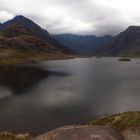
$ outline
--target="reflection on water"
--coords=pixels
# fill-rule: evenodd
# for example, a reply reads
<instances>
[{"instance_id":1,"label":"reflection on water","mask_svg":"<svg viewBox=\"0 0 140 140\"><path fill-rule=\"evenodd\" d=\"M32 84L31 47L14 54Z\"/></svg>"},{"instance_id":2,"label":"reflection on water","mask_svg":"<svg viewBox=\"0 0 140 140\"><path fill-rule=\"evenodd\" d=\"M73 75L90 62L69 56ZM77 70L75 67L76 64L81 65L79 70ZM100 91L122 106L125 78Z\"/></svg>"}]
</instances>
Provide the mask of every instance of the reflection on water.
<instances>
[{"instance_id":1,"label":"reflection on water","mask_svg":"<svg viewBox=\"0 0 140 140\"><path fill-rule=\"evenodd\" d=\"M62 60L60 61L52 61L45 63L31 65L17 66L12 66L2 69L0 75L0 130L7 130L12 131L37 133L44 132L51 129L67 124L82 123L94 118L99 115L110 114L131 110L140 110L140 104L139 100L140 96L139 92L140 90L140 68L139 59L132 59L132 62L121 62L117 61L117 58L104 58L100 59L94 58L87 59Z\"/></svg>"},{"instance_id":2,"label":"reflection on water","mask_svg":"<svg viewBox=\"0 0 140 140\"><path fill-rule=\"evenodd\" d=\"M1 85L0 89L1 93L0 97L3 97L5 92L5 97L9 92L4 87L10 88L11 89L13 94L19 95L25 93L26 93L33 87L37 85L40 80L45 79L50 75L59 76L64 77L62 76L67 76L67 74L62 72L55 72L44 70L38 67L32 66L26 65L28 66L19 65L15 65L17 66L11 66L5 67L1 69L0 70L0 85Z\"/></svg>"}]
</instances>

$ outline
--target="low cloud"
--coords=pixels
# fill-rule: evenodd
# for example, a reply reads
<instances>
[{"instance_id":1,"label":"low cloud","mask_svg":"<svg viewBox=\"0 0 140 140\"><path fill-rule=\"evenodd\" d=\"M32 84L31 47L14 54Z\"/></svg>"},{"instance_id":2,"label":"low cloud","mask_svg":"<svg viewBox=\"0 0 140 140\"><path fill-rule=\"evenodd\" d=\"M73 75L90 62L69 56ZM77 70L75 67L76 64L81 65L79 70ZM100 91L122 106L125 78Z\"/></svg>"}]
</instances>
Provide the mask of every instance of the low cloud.
<instances>
[{"instance_id":1,"label":"low cloud","mask_svg":"<svg viewBox=\"0 0 140 140\"><path fill-rule=\"evenodd\" d=\"M12 14L7 12L7 11L2 10L1 12L0 10L0 22L6 21L14 17L14 15L12 15Z\"/></svg>"},{"instance_id":2,"label":"low cloud","mask_svg":"<svg viewBox=\"0 0 140 140\"><path fill-rule=\"evenodd\" d=\"M139 12L140 14L139 6L140 2L137 0L123 0L40 0L9 0L0 0L0 22L3 22L13 17L13 16L21 14L30 18L36 22L42 27L47 29L50 33L55 34L64 33L87 34L103 35L108 34L114 35L118 33L129 26L130 25L138 25L140 24L140 20Z\"/></svg>"}]
</instances>

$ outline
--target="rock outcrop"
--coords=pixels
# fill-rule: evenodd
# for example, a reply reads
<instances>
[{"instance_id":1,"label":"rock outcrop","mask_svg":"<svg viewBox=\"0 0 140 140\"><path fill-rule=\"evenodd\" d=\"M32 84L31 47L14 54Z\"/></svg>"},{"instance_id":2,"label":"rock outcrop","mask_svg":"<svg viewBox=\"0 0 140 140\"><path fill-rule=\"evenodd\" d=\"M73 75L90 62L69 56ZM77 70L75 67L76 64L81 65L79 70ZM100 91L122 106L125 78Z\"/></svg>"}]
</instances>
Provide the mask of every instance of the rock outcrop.
<instances>
[{"instance_id":1,"label":"rock outcrop","mask_svg":"<svg viewBox=\"0 0 140 140\"><path fill-rule=\"evenodd\" d=\"M124 140L122 136L120 135L116 129L110 127L104 126L100 126L84 125L80 125L78 126L70 126L62 127L46 133L42 135L35 139L33 140Z\"/></svg>"},{"instance_id":2,"label":"rock outcrop","mask_svg":"<svg viewBox=\"0 0 140 140\"><path fill-rule=\"evenodd\" d=\"M124 135L125 140L140 140L140 127L137 127L137 128L130 130L125 130L123 133L123 137Z\"/></svg>"}]
</instances>

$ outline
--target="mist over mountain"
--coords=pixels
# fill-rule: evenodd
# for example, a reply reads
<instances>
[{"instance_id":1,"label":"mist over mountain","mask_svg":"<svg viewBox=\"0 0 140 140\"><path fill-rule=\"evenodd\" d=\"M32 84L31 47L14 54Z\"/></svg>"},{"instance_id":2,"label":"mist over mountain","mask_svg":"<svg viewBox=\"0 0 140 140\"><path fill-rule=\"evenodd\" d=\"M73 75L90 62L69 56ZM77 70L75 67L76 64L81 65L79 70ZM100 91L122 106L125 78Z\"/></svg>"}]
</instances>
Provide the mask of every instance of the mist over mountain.
<instances>
[{"instance_id":1,"label":"mist over mountain","mask_svg":"<svg viewBox=\"0 0 140 140\"><path fill-rule=\"evenodd\" d=\"M41 27L31 20L25 17L20 15L0 25L1 46L13 46L13 45L20 48L20 46L27 48L30 46L31 49L33 45L35 49L39 46L38 48L43 48L44 45L41 46L36 44L41 41L46 43L49 48L47 48L47 50L50 48L50 50L54 49L55 53L57 50L58 52L69 53L74 53L86 55L92 55L113 56L122 56L120 55L129 56L140 56L140 26L131 26L126 29L126 30L115 36L114 37L109 35L98 37L94 35L82 35L68 34L64 34L50 35L48 31L41 28ZM5 43L6 45L3 44Z\"/></svg>"},{"instance_id":2,"label":"mist over mountain","mask_svg":"<svg viewBox=\"0 0 140 140\"><path fill-rule=\"evenodd\" d=\"M140 26L129 26L126 30L122 32L113 38L113 41L109 44L104 49L99 51L99 52L101 55L114 56L122 56L120 55L127 56L140 56Z\"/></svg>"},{"instance_id":3,"label":"mist over mountain","mask_svg":"<svg viewBox=\"0 0 140 140\"><path fill-rule=\"evenodd\" d=\"M53 35L54 38L59 41L64 45L70 48L71 49L72 49L78 53L82 54L91 55L95 54L98 51L103 48L107 45L112 41L113 37L108 35L106 36L101 37L97 37L93 35L88 35L84 36L80 35L68 34L63 34L59 35Z\"/></svg>"},{"instance_id":4,"label":"mist over mountain","mask_svg":"<svg viewBox=\"0 0 140 140\"><path fill-rule=\"evenodd\" d=\"M140 26L129 26L126 30L117 35L113 37L108 35L100 37L99 37L92 35L82 36L69 34L57 35L52 36L55 38L63 44L68 47L74 50L79 53L89 55L93 55L112 56L140 56Z\"/></svg>"}]
</instances>

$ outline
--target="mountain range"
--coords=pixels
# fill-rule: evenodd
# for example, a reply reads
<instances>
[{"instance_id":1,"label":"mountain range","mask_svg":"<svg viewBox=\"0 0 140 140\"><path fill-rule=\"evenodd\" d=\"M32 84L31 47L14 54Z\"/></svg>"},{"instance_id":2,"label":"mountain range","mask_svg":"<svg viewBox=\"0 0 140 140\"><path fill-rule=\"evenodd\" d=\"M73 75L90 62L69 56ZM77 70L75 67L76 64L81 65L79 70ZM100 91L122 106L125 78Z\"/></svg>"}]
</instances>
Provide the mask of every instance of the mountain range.
<instances>
[{"instance_id":1,"label":"mountain range","mask_svg":"<svg viewBox=\"0 0 140 140\"><path fill-rule=\"evenodd\" d=\"M23 16L19 15L8 21L0 25L0 63L4 63L13 61L14 62L38 60L58 59L65 58L70 58L74 56L72 55L78 54L87 55L94 56L92 55L109 56L128 56L139 57L140 55L140 26L131 26L129 27L124 31L115 36L112 36L108 35L99 37L92 35L84 35L64 34L52 35L46 30L41 28L41 27L31 20Z\"/></svg>"},{"instance_id":2,"label":"mountain range","mask_svg":"<svg viewBox=\"0 0 140 140\"><path fill-rule=\"evenodd\" d=\"M109 56L126 56L139 57L140 55L140 26L129 26L126 30L122 32L113 38L113 42L112 40L109 45L102 50L99 51L99 52L102 56L103 54Z\"/></svg>"},{"instance_id":3,"label":"mountain range","mask_svg":"<svg viewBox=\"0 0 140 140\"><path fill-rule=\"evenodd\" d=\"M52 36L62 44L67 47L73 50L78 53L86 55L90 55L97 54L97 52L101 50L106 47L107 47L107 46L113 39L113 37L108 35L101 37L97 37L93 35L82 35L66 34L62 34L58 35L54 35Z\"/></svg>"},{"instance_id":4,"label":"mountain range","mask_svg":"<svg viewBox=\"0 0 140 140\"><path fill-rule=\"evenodd\" d=\"M128 56L139 57L140 55L140 26L129 26L126 30L113 37L113 36L108 35L100 37L99 37L92 35L80 36L82 35L65 34L57 35L53 35L54 38L64 45L72 49L78 53L89 55L93 55L110 56Z\"/></svg>"}]
</instances>

